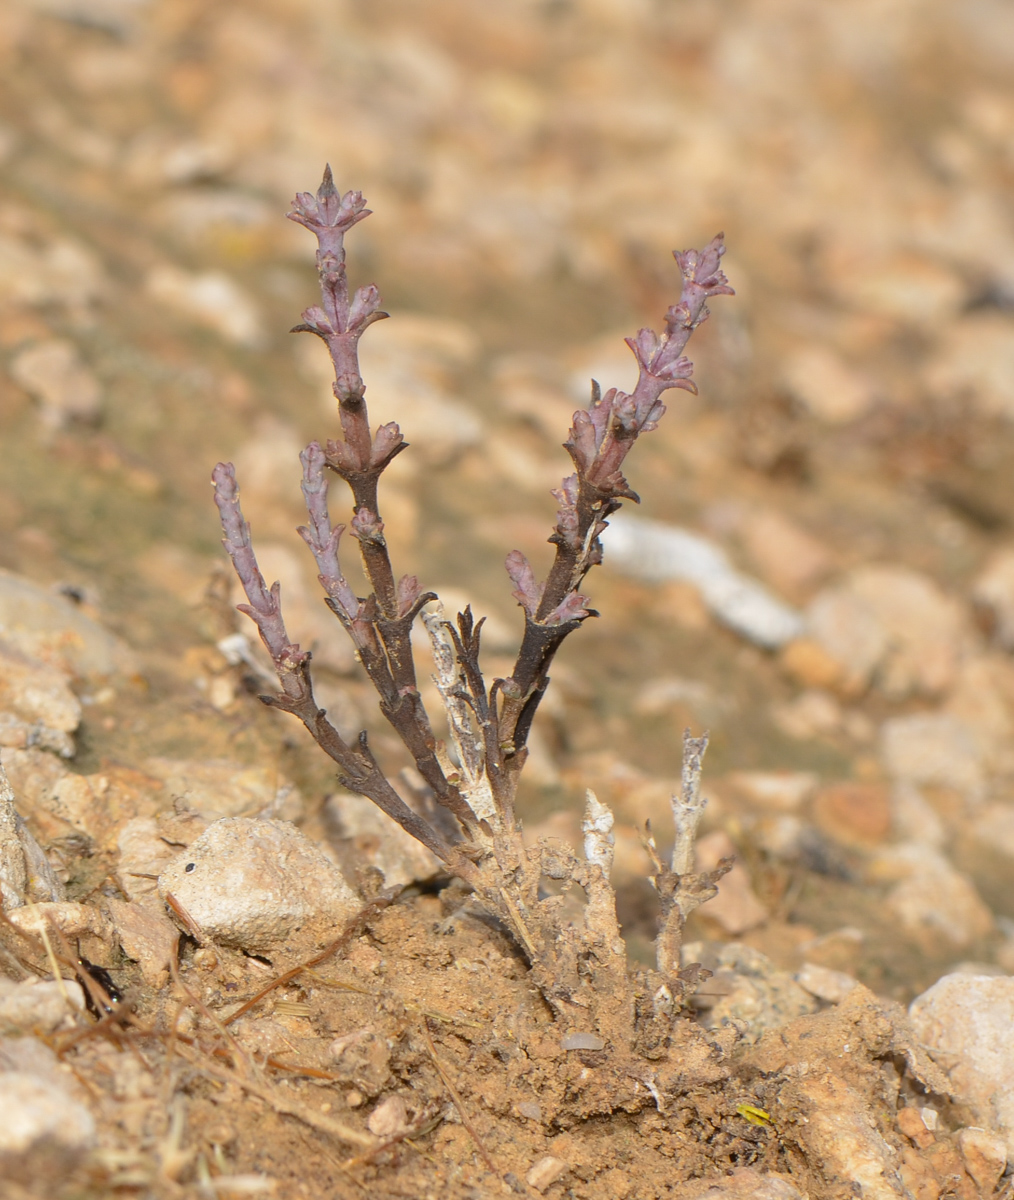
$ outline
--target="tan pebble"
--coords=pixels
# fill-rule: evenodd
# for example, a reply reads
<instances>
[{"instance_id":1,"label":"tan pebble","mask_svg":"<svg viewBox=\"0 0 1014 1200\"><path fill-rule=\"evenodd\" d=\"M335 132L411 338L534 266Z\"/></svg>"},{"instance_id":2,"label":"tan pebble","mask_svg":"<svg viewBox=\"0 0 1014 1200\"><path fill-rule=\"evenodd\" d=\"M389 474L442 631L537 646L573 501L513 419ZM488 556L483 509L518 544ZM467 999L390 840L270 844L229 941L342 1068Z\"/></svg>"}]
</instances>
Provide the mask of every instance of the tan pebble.
<instances>
[{"instance_id":1,"label":"tan pebble","mask_svg":"<svg viewBox=\"0 0 1014 1200\"><path fill-rule=\"evenodd\" d=\"M43 924L69 937L76 937L91 934L103 940L110 940L112 931L109 921L99 909L90 906L68 901L42 903L15 909L7 914L7 919L18 928L32 933L39 932Z\"/></svg>"},{"instance_id":2,"label":"tan pebble","mask_svg":"<svg viewBox=\"0 0 1014 1200\"><path fill-rule=\"evenodd\" d=\"M940 1181L930 1162L912 1145L904 1144L901 1149L899 1172L904 1185L914 1200L939 1200L941 1193Z\"/></svg>"},{"instance_id":3,"label":"tan pebble","mask_svg":"<svg viewBox=\"0 0 1014 1200\"><path fill-rule=\"evenodd\" d=\"M796 981L807 991L822 1001L837 1004L856 986L857 980L848 974L812 963L806 962L795 976Z\"/></svg>"},{"instance_id":4,"label":"tan pebble","mask_svg":"<svg viewBox=\"0 0 1014 1200\"><path fill-rule=\"evenodd\" d=\"M202 325L209 327L233 344L251 346L259 344L262 336L259 312L253 299L238 283L219 270L193 274L171 265L153 268L146 281L146 290L153 299Z\"/></svg>"},{"instance_id":5,"label":"tan pebble","mask_svg":"<svg viewBox=\"0 0 1014 1200\"><path fill-rule=\"evenodd\" d=\"M961 1156L951 1142L946 1140L937 1140L923 1152L940 1179L950 1184L950 1190L940 1194L953 1196L957 1200L979 1200L977 1190L969 1176L965 1172Z\"/></svg>"},{"instance_id":6,"label":"tan pebble","mask_svg":"<svg viewBox=\"0 0 1014 1200\"><path fill-rule=\"evenodd\" d=\"M80 984L73 980L52 981L32 978L17 983L0 977L0 1025L25 1031L33 1030L37 1033L54 1031L69 1014L83 1011L85 1004L84 995Z\"/></svg>"},{"instance_id":7,"label":"tan pebble","mask_svg":"<svg viewBox=\"0 0 1014 1200\"><path fill-rule=\"evenodd\" d=\"M539 1193L544 1192L568 1170L568 1164L562 1159L549 1155L540 1159L530 1168L525 1177L527 1184Z\"/></svg>"},{"instance_id":8,"label":"tan pebble","mask_svg":"<svg viewBox=\"0 0 1014 1200\"><path fill-rule=\"evenodd\" d=\"M888 893L886 907L908 935L927 950L939 951L940 946L949 942L955 950L968 946L991 932L994 924L992 913L979 895L971 878L955 869L944 855L929 847L904 844L889 848L900 864L903 854L908 857L909 873Z\"/></svg>"},{"instance_id":9,"label":"tan pebble","mask_svg":"<svg viewBox=\"0 0 1014 1200\"><path fill-rule=\"evenodd\" d=\"M781 731L798 740L802 740L835 734L845 725L845 715L837 699L825 690L811 688L804 691L791 702L773 707L771 713L773 720ZM858 714L849 714L853 717Z\"/></svg>"},{"instance_id":10,"label":"tan pebble","mask_svg":"<svg viewBox=\"0 0 1014 1200\"><path fill-rule=\"evenodd\" d=\"M758 807L767 811L782 812L793 812L798 810L806 799L811 795L817 783L817 776L810 772L772 771L734 771L728 777L728 782L743 796Z\"/></svg>"},{"instance_id":11,"label":"tan pebble","mask_svg":"<svg viewBox=\"0 0 1014 1200\"><path fill-rule=\"evenodd\" d=\"M236 686L231 678L223 675L213 678L210 682L207 693L209 702L216 710L222 711L228 708L234 701L236 697Z\"/></svg>"},{"instance_id":12,"label":"tan pebble","mask_svg":"<svg viewBox=\"0 0 1014 1200\"><path fill-rule=\"evenodd\" d=\"M784 383L794 398L803 404L819 420L831 425L845 424L864 415L875 401L875 393L870 381L825 347L806 346L793 353L785 364L783 375Z\"/></svg>"},{"instance_id":13,"label":"tan pebble","mask_svg":"<svg viewBox=\"0 0 1014 1200\"><path fill-rule=\"evenodd\" d=\"M668 581L660 586L652 604L652 610L661 619L670 620L683 629L699 632L708 628L710 621L709 613L699 590L692 584L680 581Z\"/></svg>"},{"instance_id":14,"label":"tan pebble","mask_svg":"<svg viewBox=\"0 0 1014 1200\"><path fill-rule=\"evenodd\" d=\"M842 681L842 666L818 643L808 638L799 638L788 643L782 651L779 660L786 673L804 687L813 688L833 688Z\"/></svg>"},{"instance_id":15,"label":"tan pebble","mask_svg":"<svg viewBox=\"0 0 1014 1200\"><path fill-rule=\"evenodd\" d=\"M41 1182L66 1178L66 1173L95 1141L95 1123L90 1113L55 1081L21 1071L7 1071L0 1074L0 1105L5 1115L0 1130L0 1173L7 1180L33 1185L33 1193Z\"/></svg>"},{"instance_id":16,"label":"tan pebble","mask_svg":"<svg viewBox=\"0 0 1014 1200\"><path fill-rule=\"evenodd\" d=\"M897 1117L897 1124L900 1131L914 1143L918 1148L923 1149L933 1144L936 1140L933 1134L927 1127L919 1108L906 1107L899 1110Z\"/></svg>"},{"instance_id":17,"label":"tan pebble","mask_svg":"<svg viewBox=\"0 0 1014 1200\"><path fill-rule=\"evenodd\" d=\"M152 897L146 902L126 902L110 896L105 902L107 910L124 953L139 964L145 981L155 988L164 986L171 957L175 951L177 930ZM214 951L198 950L194 956L210 954L214 958Z\"/></svg>"},{"instance_id":18,"label":"tan pebble","mask_svg":"<svg viewBox=\"0 0 1014 1200\"><path fill-rule=\"evenodd\" d=\"M11 363L11 373L14 379L40 402L42 423L52 428L58 428L72 420L91 422L98 417L101 398L101 387L98 380L81 359L79 351L73 343L62 339L51 339L31 346L19 352Z\"/></svg>"},{"instance_id":19,"label":"tan pebble","mask_svg":"<svg viewBox=\"0 0 1014 1200\"><path fill-rule=\"evenodd\" d=\"M874 845L886 839L891 829L891 809L887 787L872 783L841 782L821 789L817 794L814 805L814 817L819 828L835 840L850 845Z\"/></svg>"},{"instance_id":20,"label":"tan pebble","mask_svg":"<svg viewBox=\"0 0 1014 1200\"><path fill-rule=\"evenodd\" d=\"M408 1113L405 1101L400 1095L393 1095L388 1097L375 1108L367 1120L367 1126L370 1132L379 1137L397 1136L409 1127Z\"/></svg>"},{"instance_id":21,"label":"tan pebble","mask_svg":"<svg viewBox=\"0 0 1014 1200\"><path fill-rule=\"evenodd\" d=\"M832 555L818 540L781 513L770 510L760 510L746 515L738 531L743 546L766 582L794 600L829 572L833 564Z\"/></svg>"},{"instance_id":22,"label":"tan pebble","mask_svg":"<svg viewBox=\"0 0 1014 1200\"><path fill-rule=\"evenodd\" d=\"M702 915L718 922L726 933L737 935L761 925L767 918L767 910L754 893L748 872L741 863L736 863L720 881L718 895L704 905L701 910ZM707 871L715 869L721 859L735 856L735 846L724 831L717 831L700 839L696 846L696 870Z\"/></svg>"},{"instance_id":23,"label":"tan pebble","mask_svg":"<svg viewBox=\"0 0 1014 1200\"><path fill-rule=\"evenodd\" d=\"M798 1127L804 1155L811 1164L819 1164L820 1171L835 1195L859 1194L872 1200L903 1200L906 1193L898 1173L897 1154L881 1136L865 1097L832 1074L820 1079L808 1079L785 1086L782 1095L783 1101L793 1105L805 1122Z\"/></svg>"},{"instance_id":24,"label":"tan pebble","mask_svg":"<svg viewBox=\"0 0 1014 1200\"><path fill-rule=\"evenodd\" d=\"M801 1193L784 1176L758 1171L753 1168L740 1168L721 1178L691 1181L677 1187L675 1194L682 1200L803 1200Z\"/></svg>"},{"instance_id":25,"label":"tan pebble","mask_svg":"<svg viewBox=\"0 0 1014 1200\"><path fill-rule=\"evenodd\" d=\"M601 1186L605 1195L609 1196L611 1200L623 1200L631 1194L634 1186L633 1180L628 1173L617 1168L613 1168L605 1172L597 1181Z\"/></svg>"},{"instance_id":26,"label":"tan pebble","mask_svg":"<svg viewBox=\"0 0 1014 1200\"><path fill-rule=\"evenodd\" d=\"M345 1102L348 1107L354 1109L360 1107L364 1102L365 1098L363 1094L356 1089L350 1089L344 1096Z\"/></svg>"},{"instance_id":27,"label":"tan pebble","mask_svg":"<svg viewBox=\"0 0 1014 1200\"><path fill-rule=\"evenodd\" d=\"M957 1140L958 1147L966 1170L985 1195L991 1195L1007 1165L1007 1149L1002 1139L980 1128L970 1127L960 1131Z\"/></svg>"}]
</instances>

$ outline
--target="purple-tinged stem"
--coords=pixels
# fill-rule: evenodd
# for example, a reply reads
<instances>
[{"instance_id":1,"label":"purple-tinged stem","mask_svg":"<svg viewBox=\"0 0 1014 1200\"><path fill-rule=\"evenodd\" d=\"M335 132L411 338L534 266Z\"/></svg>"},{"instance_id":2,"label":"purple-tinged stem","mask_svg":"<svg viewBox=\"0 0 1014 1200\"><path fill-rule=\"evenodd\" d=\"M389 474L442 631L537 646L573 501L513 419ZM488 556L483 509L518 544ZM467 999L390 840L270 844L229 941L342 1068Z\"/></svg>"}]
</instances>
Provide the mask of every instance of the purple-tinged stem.
<instances>
[{"instance_id":1,"label":"purple-tinged stem","mask_svg":"<svg viewBox=\"0 0 1014 1200\"><path fill-rule=\"evenodd\" d=\"M659 397L669 389L697 390L692 378L693 365L682 353L692 333L708 316L707 300L713 296L734 294L719 264L726 248L720 233L702 250L673 251L682 276L681 298L667 311L662 334L644 328L627 341L640 369L633 393L611 388L604 396L594 381L589 409L576 412L566 447L577 469L553 494L559 503L556 526L550 541L556 545L556 556L546 583L538 585L526 561L514 551L506 565L526 615L525 635L505 697L500 719L500 735L510 757L519 753L548 680L547 670L560 644L592 611L578 589L589 569L603 559L599 536L623 499L638 499L621 472L622 464L638 436L654 430L666 410Z\"/></svg>"},{"instance_id":2,"label":"purple-tinged stem","mask_svg":"<svg viewBox=\"0 0 1014 1200\"><path fill-rule=\"evenodd\" d=\"M249 525L243 518L233 463L218 463L214 470L215 501L220 513L224 536L223 543L229 554L249 603L238 607L254 620L262 640L279 672L289 672L304 662L309 656L290 640L282 617L280 603L280 584L276 581L269 590L258 565L251 541Z\"/></svg>"}]
</instances>

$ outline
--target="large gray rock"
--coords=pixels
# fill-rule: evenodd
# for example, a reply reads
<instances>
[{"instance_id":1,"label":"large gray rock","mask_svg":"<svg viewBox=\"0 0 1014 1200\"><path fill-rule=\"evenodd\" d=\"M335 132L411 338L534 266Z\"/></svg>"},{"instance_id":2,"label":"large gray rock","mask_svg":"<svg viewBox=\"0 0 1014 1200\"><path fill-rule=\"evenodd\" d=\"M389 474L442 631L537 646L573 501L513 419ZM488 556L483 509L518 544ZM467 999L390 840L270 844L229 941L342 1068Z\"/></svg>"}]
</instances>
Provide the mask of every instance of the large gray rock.
<instances>
[{"instance_id":1,"label":"large gray rock","mask_svg":"<svg viewBox=\"0 0 1014 1200\"><path fill-rule=\"evenodd\" d=\"M909 1015L921 1043L946 1072L958 1101L969 1109L977 1124L998 1133L1005 1141L1008 1155L1014 1154L1014 1039L1010 1038L1014 1022L1014 977L955 973L944 977L912 1002Z\"/></svg>"}]
</instances>

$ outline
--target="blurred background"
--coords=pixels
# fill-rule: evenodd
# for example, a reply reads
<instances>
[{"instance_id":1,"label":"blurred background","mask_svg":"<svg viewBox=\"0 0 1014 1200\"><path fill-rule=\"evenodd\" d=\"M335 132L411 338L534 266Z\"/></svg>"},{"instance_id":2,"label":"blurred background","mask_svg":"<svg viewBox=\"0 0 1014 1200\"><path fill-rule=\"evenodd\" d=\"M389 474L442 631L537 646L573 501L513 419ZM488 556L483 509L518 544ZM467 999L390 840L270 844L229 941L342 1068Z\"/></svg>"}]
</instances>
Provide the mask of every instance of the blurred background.
<instances>
[{"instance_id":1,"label":"blurred background","mask_svg":"<svg viewBox=\"0 0 1014 1200\"><path fill-rule=\"evenodd\" d=\"M573 838L585 786L617 806L621 873L643 872L636 828L647 816L664 829L684 725L710 729L708 830L715 858L732 842L751 874L753 902L723 926L784 957L813 942L806 955L904 995L964 955L1014 969L1014 665L1014 208L1014 11L1001 0L284 0L9 0L0 10L0 566L69 595L135 647L142 667L130 689L88 707L75 770L169 754L281 764L314 804L333 787L327 766L285 719L258 706L256 671L230 663L215 644L235 629L208 479L217 459L234 459L266 576L282 578L292 633L315 648L323 696L344 729L368 725L381 754L400 761L316 588L311 561L299 539L299 448L337 431L324 347L286 332L315 297L312 237L283 217L294 192L315 189L329 160L340 188L362 190L374 214L348 238L351 282L377 282L392 319L368 331L362 353L372 417L401 422L412 445L385 476L382 507L398 570L488 615L487 666L505 674L520 624L502 558L518 547L545 571L568 420L596 377L607 388L635 378L623 336L654 325L679 293L671 249L699 246L724 229L734 298L721 298L690 345L700 397L672 391L669 415L628 461L641 500L587 589L601 613L567 643L536 731L523 808L530 828ZM624 915L635 944L645 897L631 881ZM676 541L644 540L644 519L665 522ZM349 519L337 485L334 518Z\"/></svg>"}]
</instances>

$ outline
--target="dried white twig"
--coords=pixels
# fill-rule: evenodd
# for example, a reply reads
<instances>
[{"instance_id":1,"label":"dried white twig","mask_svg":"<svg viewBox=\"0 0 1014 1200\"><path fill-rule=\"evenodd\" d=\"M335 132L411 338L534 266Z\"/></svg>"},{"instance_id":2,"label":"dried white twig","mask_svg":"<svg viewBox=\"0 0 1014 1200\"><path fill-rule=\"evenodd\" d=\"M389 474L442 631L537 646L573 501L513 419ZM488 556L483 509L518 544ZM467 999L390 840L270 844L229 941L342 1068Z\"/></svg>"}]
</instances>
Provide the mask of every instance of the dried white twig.
<instances>
[{"instance_id":1,"label":"dried white twig","mask_svg":"<svg viewBox=\"0 0 1014 1200\"><path fill-rule=\"evenodd\" d=\"M675 837L671 860L671 871L682 876L692 870L694 859L694 844L699 824L708 800L700 795L700 783L703 759L708 745L707 732L699 738L693 738L688 728L684 733L681 795L671 797Z\"/></svg>"}]
</instances>

